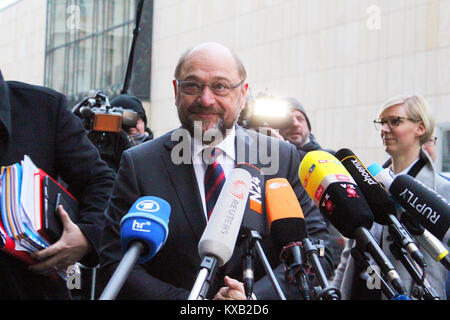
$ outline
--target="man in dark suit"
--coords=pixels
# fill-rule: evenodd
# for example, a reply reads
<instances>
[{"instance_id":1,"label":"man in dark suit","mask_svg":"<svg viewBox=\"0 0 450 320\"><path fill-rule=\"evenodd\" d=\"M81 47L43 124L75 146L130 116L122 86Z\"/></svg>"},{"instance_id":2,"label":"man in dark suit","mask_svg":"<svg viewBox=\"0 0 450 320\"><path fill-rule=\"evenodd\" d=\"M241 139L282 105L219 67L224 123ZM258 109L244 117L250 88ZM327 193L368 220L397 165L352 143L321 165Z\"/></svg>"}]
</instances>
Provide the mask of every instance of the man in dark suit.
<instances>
[{"instance_id":1,"label":"man in dark suit","mask_svg":"<svg viewBox=\"0 0 450 320\"><path fill-rule=\"evenodd\" d=\"M298 153L292 145L235 126L240 112L244 107L248 88L245 69L240 59L227 48L215 43L206 43L189 50L180 58L175 72L174 89L176 104L182 127L161 137L128 150L123 153L117 179L106 217L106 221L102 236L101 269L104 285L111 276L122 257L120 242L120 220L139 197L149 195L159 197L169 202L171 209L168 240L153 259L143 265L135 266L117 298L132 299L187 299L196 277L201 261L198 252L198 243L207 224L208 209L208 186L202 183L208 169L206 163L196 161L202 158L202 152L212 147L220 153L220 164L226 178L237 162L256 160L252 162L263 169L266 180L276 177L286 177L294 189L304 211L310 236L316 239L329 240L325 222L301 186L298 176L299 158ZM223 299L232 298L245 299L241 285L228 277L224 283L225 275L238 280L242 279L241 251L236 247L230 260L218 271L207 298L213 298L221 287L220 294L215 298ZM277 299L276 294L266 279L256 283L254 292L259 299ZM273 268L279 264L278 257L269 238L263 240L263 247ZM267 156L274 161L268 163L262 160L258 152L264 143L269 146ZM258 263L255 267L255 279L259 281L264 275L264 268ZM325 264L330 272L330 262L327 256Z\"/></svg>"},{"instance_id":2,"label":"man in dark suit","mask_svg":"<svg viewBox=\"0 0 450 320\"><path fill-rule=\"evenodd\" d=\"M79 200L80 210L77 223L73 223L63 207L58 208L63 223L64 231L61 238L51 246L35 253L32 257L42 261L30 267L0 251L0 272L1 276L0 299L54 299L70 297L66 282L55 275L55 267L65 271L67 266L79 261L88 266L96 266L98 262L98 251L100 228L103 222L103 213L112 190L114 179L113 172L100 158L97 150L87 137L80 120L67 109L67 103L64 95L48 88L34 86L23 83L4 80L0 71L0 166L8 166L23 160L25 155L29 156L36 166L55 179L59 177L68 185L68 190Z\"/></svg>"}]
</instances>

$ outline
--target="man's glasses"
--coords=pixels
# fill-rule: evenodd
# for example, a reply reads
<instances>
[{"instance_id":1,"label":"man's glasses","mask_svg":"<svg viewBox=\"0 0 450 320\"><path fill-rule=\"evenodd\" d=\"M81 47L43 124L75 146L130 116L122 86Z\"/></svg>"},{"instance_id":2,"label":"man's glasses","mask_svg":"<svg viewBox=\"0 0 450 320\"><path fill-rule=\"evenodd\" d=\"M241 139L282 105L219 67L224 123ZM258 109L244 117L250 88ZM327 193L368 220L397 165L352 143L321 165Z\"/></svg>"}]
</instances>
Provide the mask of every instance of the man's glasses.
<instances>
[{"instance_id":1,"label":"man's glasses","mask_svg":"<svg viewBox=\"0 0 450 320\"><path fill-rule=\"evenodd\" d=\"M399 116L397 117L393 117L385 119L379 120L374 120L373 122L375 127L378 131L382 129L385 124L387 124L391 130L399 126L403 123L403 120L408 120L414 122L420 122L417 120Z\"/></svg>"},{"instance_id":2,"label":"man's glasses","mask_svg":"<svg viewBox=\"0 0 450 320\"><path fill-rule=\"evenodd\" d=\"M226 81L220 81L209 84L204 83L196 81L180 81L176 80L177 85L181 93L185 95L194 96L199 95L202 93L205 86L209 87L212 92L217 96L226 96L234 89L238 87L243 84L244 80L236 84L231 83Z\"/></svg>"}]
</instances>

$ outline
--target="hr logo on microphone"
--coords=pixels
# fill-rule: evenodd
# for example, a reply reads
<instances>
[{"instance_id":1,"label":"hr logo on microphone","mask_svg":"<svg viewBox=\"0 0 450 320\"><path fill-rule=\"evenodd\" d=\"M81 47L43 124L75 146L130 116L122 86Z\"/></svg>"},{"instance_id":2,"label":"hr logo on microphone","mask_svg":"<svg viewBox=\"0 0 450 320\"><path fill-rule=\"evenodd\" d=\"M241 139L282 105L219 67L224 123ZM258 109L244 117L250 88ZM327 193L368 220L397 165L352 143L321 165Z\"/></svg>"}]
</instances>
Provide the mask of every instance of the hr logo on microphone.
<instances>
[{"instance_id":1,"label":"hr logo on microphone","mask_svg":"<svg viewBox=\"0 0 450 320\"><path fill-rule=\"evenodd\" d=\"M132 230L134 231L145 232L149 232L151 231L145 228L146 226L150 226L152 224L148 221L144 222L139 222L138 220L134 220L132 226Z\"/></svg>"}]
</instances>

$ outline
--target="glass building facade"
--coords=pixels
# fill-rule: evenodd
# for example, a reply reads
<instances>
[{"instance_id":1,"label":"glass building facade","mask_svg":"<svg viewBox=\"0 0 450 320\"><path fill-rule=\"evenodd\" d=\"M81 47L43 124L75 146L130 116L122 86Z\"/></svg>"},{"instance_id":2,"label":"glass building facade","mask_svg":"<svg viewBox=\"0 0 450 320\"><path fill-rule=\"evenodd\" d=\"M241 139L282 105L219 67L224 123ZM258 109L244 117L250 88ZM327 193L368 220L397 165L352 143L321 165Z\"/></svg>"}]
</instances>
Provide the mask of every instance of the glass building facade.
<instances>
[{"instance_id":1,"label":"glass building facade","mask_svg":"<svg viewBox=\"0 0 450 320\"><path fill-rule=\"evenodd\" d=\"M138 1L134 0L48 0L47 7L45 77L45 85L66 94L72 105L86 96L93 91L101 90L111 98L120 93L123 87L135 25L136 11ZM144 0L140 29L135 51L134 68L128 93L133 94L144 100L149 100L150 90L152 24L153 0Z\"/></svg>"}]
</instances>

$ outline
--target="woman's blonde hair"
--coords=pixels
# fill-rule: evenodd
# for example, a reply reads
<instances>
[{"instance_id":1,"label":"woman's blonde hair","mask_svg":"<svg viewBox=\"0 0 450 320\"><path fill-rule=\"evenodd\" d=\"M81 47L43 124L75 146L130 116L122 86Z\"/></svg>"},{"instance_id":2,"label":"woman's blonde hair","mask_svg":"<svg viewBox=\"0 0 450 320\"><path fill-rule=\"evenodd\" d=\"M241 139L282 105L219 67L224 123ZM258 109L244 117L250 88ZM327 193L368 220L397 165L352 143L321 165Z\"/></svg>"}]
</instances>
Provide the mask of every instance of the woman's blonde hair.
<instances>
[{"instance_id":1,"label":"woman's blonde hair","mask_svg":"<svg viewBox=\"0 0 450 320\"><path fill-rule=\"evenodd\" d=\"M397 105L403 105L407 114L407 116L411 119L422 122L425 129L425 133L420 137L420 144L423 145L433 134L435 127L435 121L433 116L428 102L421 96L417 94L411 95L402 95L391 98L382 105L379 115L385 110L390 107Z\"/></svg>"}]
</instances>

